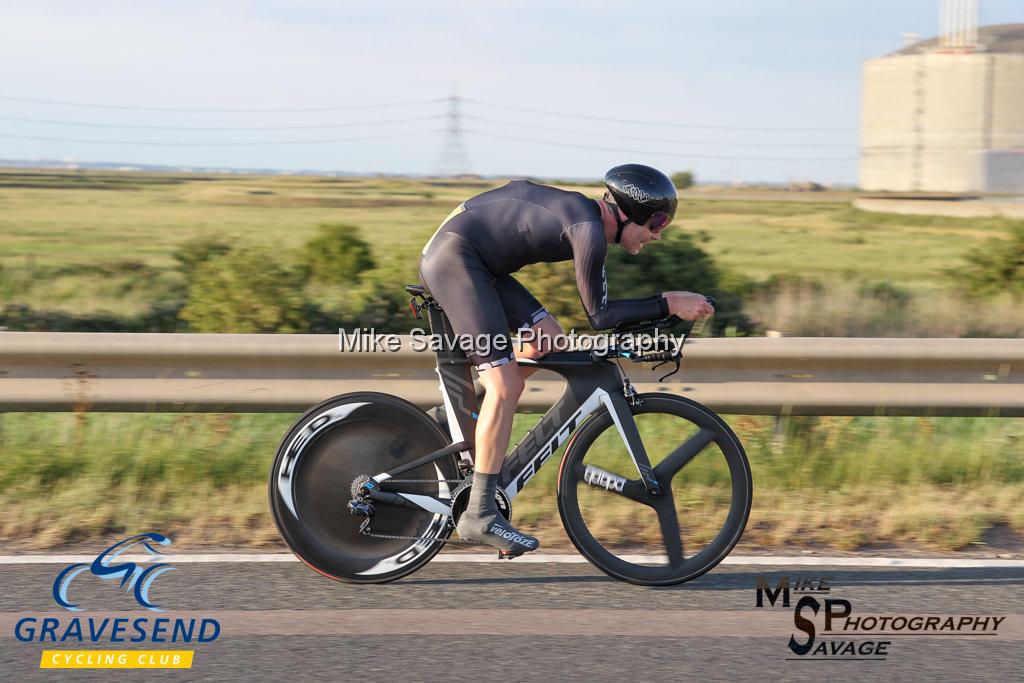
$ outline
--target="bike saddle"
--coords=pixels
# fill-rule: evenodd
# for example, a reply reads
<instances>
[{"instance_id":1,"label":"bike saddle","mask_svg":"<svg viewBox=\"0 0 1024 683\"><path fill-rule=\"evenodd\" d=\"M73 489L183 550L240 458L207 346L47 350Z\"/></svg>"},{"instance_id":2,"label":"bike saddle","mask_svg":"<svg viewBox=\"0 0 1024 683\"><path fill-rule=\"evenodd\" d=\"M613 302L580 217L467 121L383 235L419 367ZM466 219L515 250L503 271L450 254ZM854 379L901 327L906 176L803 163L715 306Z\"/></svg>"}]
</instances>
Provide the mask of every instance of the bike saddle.
<instances>
[{"instance_id":1,"label":"bike saddle","mask_svg":"<svg viewBox=\"0 0 1024 683\"><path fill-rule=\"evenodd\" d=\"M425 286L421 284L406 284L405 287L406 291L411 295L425 298L430 296L429 292Z\"/></svg>"}]
</instances>

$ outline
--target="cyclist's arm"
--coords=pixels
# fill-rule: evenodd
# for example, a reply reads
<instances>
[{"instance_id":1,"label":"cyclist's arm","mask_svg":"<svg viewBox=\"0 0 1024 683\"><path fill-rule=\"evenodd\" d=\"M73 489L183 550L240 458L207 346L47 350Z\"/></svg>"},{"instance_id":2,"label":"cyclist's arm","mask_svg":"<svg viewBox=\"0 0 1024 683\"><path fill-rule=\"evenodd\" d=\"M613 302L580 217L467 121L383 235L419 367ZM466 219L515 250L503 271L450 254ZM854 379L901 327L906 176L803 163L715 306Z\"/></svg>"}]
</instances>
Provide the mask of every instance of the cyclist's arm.
<instances>
[{"instance_id":1,"label":"cyclist's arm","mask_svg":"<svg viewBox=\"0 0 1024 683\"><path fill-rule=\"evenodd\" d=\"M577 284L584 309L593 328L598 330L611 328L624 321L631 320L648 320L665 317L669 312L667 302L660 294L638 299L621 299L609 301L605 273L605 263L607 252L607 243L602 230L595 229L592 223L580 223L567 229L566 234L572 245Z\"/></svg>"}]
</instances>

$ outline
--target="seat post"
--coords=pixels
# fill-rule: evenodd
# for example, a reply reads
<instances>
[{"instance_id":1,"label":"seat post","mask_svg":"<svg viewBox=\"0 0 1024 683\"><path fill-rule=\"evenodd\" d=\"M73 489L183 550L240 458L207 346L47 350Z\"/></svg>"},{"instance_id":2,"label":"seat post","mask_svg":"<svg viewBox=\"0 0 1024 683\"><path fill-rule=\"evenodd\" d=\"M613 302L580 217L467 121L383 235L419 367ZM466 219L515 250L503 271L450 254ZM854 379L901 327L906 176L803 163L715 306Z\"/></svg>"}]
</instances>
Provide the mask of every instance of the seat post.
<instances>
[{"instance_id":1,"label":"seat post","mask_svg":"<svg viewBox=\"0 0 1024 683\"><path fill-rule=\"evenodd\" d=\"M441 384L441 390L447 394L457 418L457 431L452 428L452 435L455 441L465 441L471 450L475 444L475 432L479 409L472 373L472 363L464 352L455 342L456 336L443 309L436 300L430 299L424 305L432 340L436 334L444 342L436 352L437 360L437 370Z\"/></svg>"}]
</instances>

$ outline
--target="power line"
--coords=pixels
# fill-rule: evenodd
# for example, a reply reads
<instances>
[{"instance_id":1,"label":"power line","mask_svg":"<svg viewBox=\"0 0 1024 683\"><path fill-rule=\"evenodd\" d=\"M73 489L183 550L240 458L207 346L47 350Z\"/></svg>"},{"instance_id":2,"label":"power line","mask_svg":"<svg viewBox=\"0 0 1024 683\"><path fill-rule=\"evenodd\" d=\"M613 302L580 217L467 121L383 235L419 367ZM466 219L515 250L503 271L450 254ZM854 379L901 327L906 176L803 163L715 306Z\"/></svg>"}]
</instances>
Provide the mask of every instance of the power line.
<instances>
[{"instance_id":1,"label":"power line","mask_svg":"<svg viewBox=\"0 0 1024 683\"><path fill-rule=\"evenodd\" d=\"M158 146L165 147L211 147L234 146L275 146L321 144L406 137L416 135L429 135L439 133L442 129L429 130L377 135L328 139L269 141L194 142L157 142L122 140L101 140L57 137L29 136L0 133L0 137L4 138L25 140L113 145Z\"/></svg>"},{"instance_id":2,"label":"power line","mask_svg":"<svg viewBox=\"0 0 1024 683\"><path fill-rule=\"evenodd\" d=\"M494 119L471 115L465 117L485 123L518 127L525 127L537 130L601 137L609 137L628 140L711 146L754 148L857 148L856 144L784 144L715 142L704 140L683 140L676 138L661 138L642 136L634 136L592 131L584 131L577 129L545 126L517 121Z\"/></svg>"},{"instance_id":3,"label":"power line","mask_svg":"<svg viewBox=\"0 0 1024 683\"><path fill-rule=\"evenodd\" d=\"M649 151L632 149L605 147L560 142L517 137L491 133L477 130L465 129L465 132L486 137L520 142L540 144L598 151L663 156L692 159L730 160L753 161L786 161L843 162L854 161L856 157L840 157L833 158L825 157L757 157L735 156L705 155L683 152Z\"/></svg>"},{"instance_id":4,"label":"power line","mask_svg":"<svg viewBox=\"0 0 1024 683\"><path fill-rule=\"evenodd\" d=\"M581 114L574 114L549 110L498 104L464 97L463 101L472 104L515 111L579 119L584 119L617 123L715 130L728 130L770 132L847 132L859 130L855 127L754 127L728 126L671 122L660 122L597 116Z\"/></svg>"},{"instance_id":5,"label":"power line","mask_svg":"<svg viewBox=\"0 0 1024 683\"><path fill-rule=\"evenodd\" d=\"M236 131L311 130L424 122L452 118L450 113L397 119L316 124L288 125L214 126L122 124L15 117L0 115L0 121L4 121L37 124L140 130ZM469 114L459 114L463 118L496 125L528 128L536 130L628 140L678 144L725 147L758 148L856 148L857 144L819 144L724 142L625 135L600 131L591 131L485 117ZM970 128L949 128L942 131L946 133L971 132ZM999 131L1009 134L1024 131L1024 128L1004 128ZM963 149L959 146L946 147L933 146L932 149Z\"/></svg>"},{"instance_id":6,"label":"power line","mask_svg":"<svg viewBox=\"0 0 1024 683\"><path fill-rule=\"evenodd\" d=\"M0 120L28 123L107 128L115 128L149 130L237 131L260 130L307 130L365 126L370 125L386 125L427 121L442 119L445 115L435 115L400 119L334 123L328 124L249 126L177 126L155 125L117 124L25 118L0 116Z\"/></svg>"},{"instance_id":7,"label":"power line","mask_svg":"<svg viewBox=\"0 0 1024 683\"><path fill-rule=\"evenodd\" d=\"M0 100L4 101L57 106L138 111L228 113L287 113L320 112L401 107L446 103L450 98L439 98L366 104L357 104L315 107L257 108L160 107L27 98L0 95ZM553 116L618 123L698 129L773 132L840 132L857 131L856 127L768 127L734 126L628 119L562 112L558 111L501 104L463 97L462 102L494 108Z\"/></svg>"},{"instance_id":8,"label":"power line","mask_svg":"<svg viewBox=\"0 0 1024 683\"><path fill-rule=\"evenodd\" d=\"M60 106L106 109L143 111L224 113L260 113L317 112L413 106L427 104L436 104L446 101L446 97L422 100L367 104L360 104L320 107L282 108L200 108L139 106L38 99L23 98L0 95L0 100L16 102Z\"/></svg>"},{"instance_id":9,"label":"power line","mask_svg":"<svg viewBox=\"0 0 1024 683\"><path fill-rule=\"evenodd\" d=\"M0 137L9 139L111 145L155 146L164 147L214 147L237 146L276 146L321 144L406 137L416 135L427 135L446 132L446 128L398 133L340 138L273 141L183 142L160 142L129 140L105 140L42 136L34 136L0 133ZM761 161L852 161L854 157L836 158L814 157L760 157L705 155L689 153L631 149L578 144L511 136L470 129L462 129L463 132L496 139L597 151L704 159Z\"/></svg>"},{"instance_id":10,"label":"power line","mask_svg":"<svg viewBox=\"0 0 1024 683\"><path fill-rule=\"evenodd\" d=\"M371 125L390 125L438 120L451 117L451 113L445 114L385 120L295 125L211 126L169 125L148 125L76 121L0 116L1 121L51 125L141 130L234 131L295 130L311 130L355 127ZM803 147L826 148L844 148L857 147L852 144L807 144L714 142L705 140L681 140L677 138L661 138L645 136L634 136L594 131L582 131L578 129L550 126L462 114L461 116L486 123L554 132L617 138L627 140L728 147L759 148L792 148Z\"/></svg>"}]
</instances>

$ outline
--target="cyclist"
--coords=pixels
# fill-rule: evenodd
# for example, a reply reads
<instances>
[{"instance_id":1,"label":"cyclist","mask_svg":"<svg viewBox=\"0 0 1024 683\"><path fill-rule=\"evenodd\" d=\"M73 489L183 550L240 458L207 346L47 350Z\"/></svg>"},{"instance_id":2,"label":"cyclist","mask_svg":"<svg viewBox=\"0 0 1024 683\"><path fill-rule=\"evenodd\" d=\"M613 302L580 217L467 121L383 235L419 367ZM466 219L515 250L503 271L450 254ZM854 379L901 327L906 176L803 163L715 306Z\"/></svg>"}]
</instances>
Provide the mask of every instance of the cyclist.
<instances>
[{"instance_id":1,"label":"cyclist","mask_svg":"<svg viewBox=\"0 0 1024 683\"><path fill-rule=\"evenodd\" d=\"M508 558L538 549L539 541L512 528L499 513L494 499L498 476L508 447L515 409L532 368L520 367L515 358L538 359L551 350L551 339L565 333L562 327L512 274L531 263L573 260L577 285L588 319L595 329L607 329L630 319L652 319L672 314L689 321L714 312L702 294L680 291L665 292L641 299L608 300L605 261L610 242L635 255L649 242L658 241L677 210L677 193L670 179L655 168L629 163L610 169L604 179L607 190L602 201L520 179L468 199L450 214L423 248L419 271L424 283L445 311L455 334L488 341L468 354L478 370L485 391L479 410L475 436L475 472L468 505L457 526L460 536L495 546ZM514 353L508 329L531 329L533 341Z\"/></svg>"}]
</instances>

